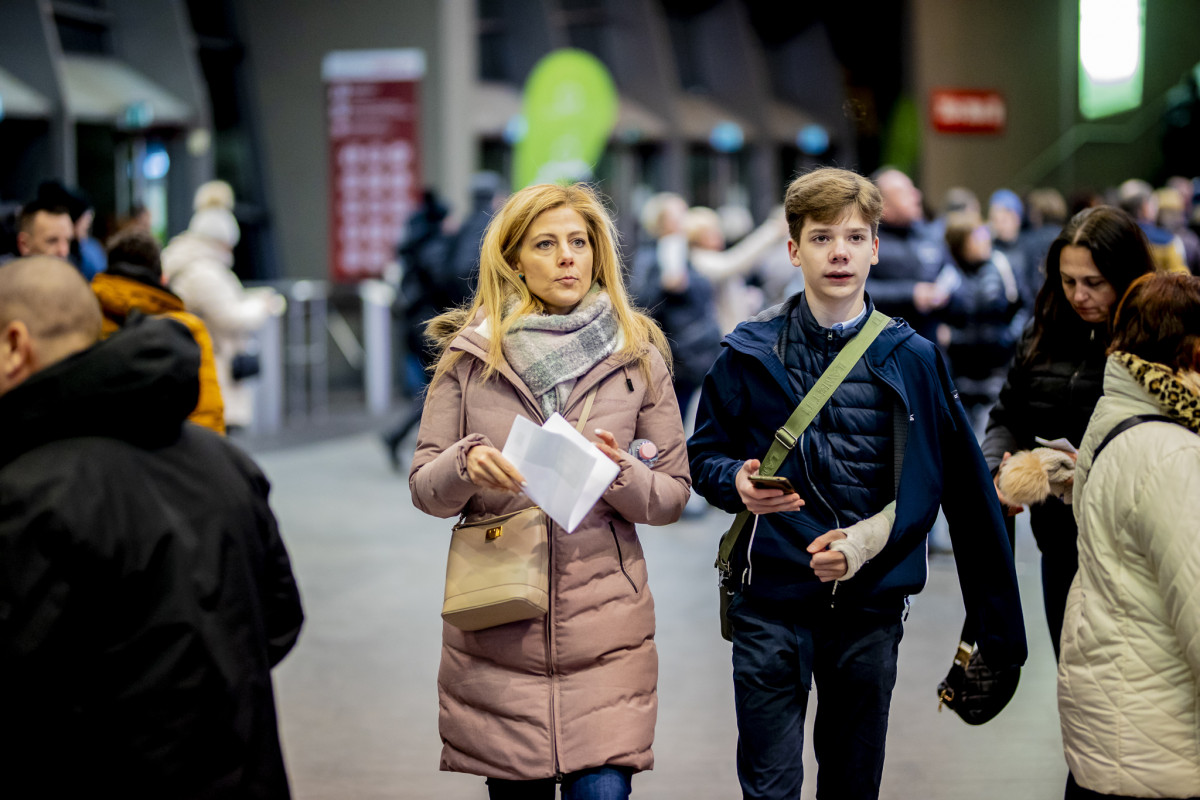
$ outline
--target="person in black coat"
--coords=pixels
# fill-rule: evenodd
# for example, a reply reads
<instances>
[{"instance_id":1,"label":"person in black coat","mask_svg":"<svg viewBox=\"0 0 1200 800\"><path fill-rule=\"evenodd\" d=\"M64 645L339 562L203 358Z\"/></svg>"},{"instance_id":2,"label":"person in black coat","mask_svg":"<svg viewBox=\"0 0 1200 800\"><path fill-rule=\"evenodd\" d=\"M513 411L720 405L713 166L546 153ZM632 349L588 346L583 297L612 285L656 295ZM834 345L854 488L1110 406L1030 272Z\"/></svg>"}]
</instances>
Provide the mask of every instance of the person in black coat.
<instances>
[{"instance_id":1,"label":"person in black coat","mask_svg":"<svg viewBox=\"0 0 1200 800\"><path fill-rule=\"evenodd\" d=\"M936 339L936 312L948 302L949 294L935 282L945 259L944 245L935 237L930 236L924 225L922 195L907 175L893 167L883 167L872 177L884 200L883 215L878 231L879 259L867 281L866 288L881 312L905 319L919 334L932 341Z\"/></svg>"},{"instance_id":2,"label":"person in black coat","mask_svg":"<svg viewBox=\"0 0 1200 800\"><path fill-rule=\"evenodd\" d=\"M428 383L428 372L434 361L425 333L428 321L449 309L460 306L472 297L478 269L481 240L494 213L504 196L502 180L497 173L486 171L475 174L471 182L472 210L453 235L445 233L441 227L450 210L430 191L426 192L423 204L408 222L405 236L397 249L404 271L394 313L403 321L411 382L423 392ZM400 445L420 422L423 404L418 397L405 414L381 435L393 471L401 471Z\"/></svg>"},{"instance_id":3,"label":"person in black coat","mask_svg":"<svg viewBox=\"0 0 1200 800\"><path fill-rule=\"evenodd\" d=\"M82 276L66 261L45 257L20 259L0 267L0 626L0 786L5 798L81 797L286 799L290 793L278 735L271 672L296 641L304 618L296 583L268 499L268 482L252 460L221 436L184 421L198 399L199 349L185 327L173 320L145 318L98 344L101 320L98 303Z\"/></svg>"},{"instance_id":4,"label":"person in black coat","mask_svg":"<svg viewBox=\"0 0 1200 800\"><path fill-rule=\"evenodd\" d=\"M1063 438L1078 447L1100 395L1110 334L1110 315L1134 279L1155 269L1146 239L1133 218L1118 208L1103 206L1081 211L1070 220L1050 247L1046 261L1046 279L1037 297L1033 319L1020 340L996 405L992 407L981 449L994 476L1009 454L1039 446L1035 436L1048 440ZM1076 526L1071 508L1054 496L1031 508L1031 528L1042 556L1043 605L1057 659L1067 592L1077 569ZM997 490L1010 518L1024 509L1009 505L1004 495Z\"/></svg>"}]
</instances>

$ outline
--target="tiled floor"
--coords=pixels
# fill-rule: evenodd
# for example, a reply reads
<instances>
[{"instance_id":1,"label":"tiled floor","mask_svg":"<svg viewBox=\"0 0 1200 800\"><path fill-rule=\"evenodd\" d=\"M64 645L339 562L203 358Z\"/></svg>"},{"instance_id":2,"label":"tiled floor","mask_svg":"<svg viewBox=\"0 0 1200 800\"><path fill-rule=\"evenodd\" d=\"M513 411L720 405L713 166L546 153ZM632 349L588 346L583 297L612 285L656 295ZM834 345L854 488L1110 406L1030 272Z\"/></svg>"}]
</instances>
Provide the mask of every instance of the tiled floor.
<instances>
[{"instance_id":1,"label":"tiled floor","mask_svg":"<svg viewBox=\"0 0 1200 800\"><path fill-rule=\"evenodd\" d=\"M303 593L309 621L296 649L275 672L282 733L295 796L298 800L461 799L486 797L481 778L439 772L435 676L439 653L441 592L449 524L413 509L404 477L390 473L376 436L359 434L307 445L260 450L259 459L274 485L273 500ZM892 711L882 798L1057 800L1065 779L1054 699L1054 668L1041 605L1036 549L1024 521L1018 528L1018 565L1031 647L1030 660L1013 703L996 721L975 729L936 709L935 687L949 665L963 613L952 558L934 556L928 588L915 598L900 656L900 676ZM735 734L728 646L718 635L712 559L726 517L715 510L699 520L641 530L657 606L660 712L656 735L656 769L634 778L635 797L697 800L740 797L734 769ZM803 798L815 797L813 780L808 780Z\"/></svg>"}]
</instances>

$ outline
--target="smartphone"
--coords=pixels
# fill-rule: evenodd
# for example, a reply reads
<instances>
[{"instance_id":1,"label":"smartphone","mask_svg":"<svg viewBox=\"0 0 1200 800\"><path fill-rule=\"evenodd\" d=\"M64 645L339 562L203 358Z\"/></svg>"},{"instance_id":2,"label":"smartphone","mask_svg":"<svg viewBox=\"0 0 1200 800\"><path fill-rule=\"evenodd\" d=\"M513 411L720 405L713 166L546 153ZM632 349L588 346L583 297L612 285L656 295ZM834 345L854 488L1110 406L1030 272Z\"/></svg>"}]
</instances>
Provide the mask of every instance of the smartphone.
<instances>
[{"instance_id":1,"label":"smartphone","mask_svg":"<svg viewBox=\"0 0 1200 800\"><path fill-rule=\"evenodd\" d=\"M755 473L748 477L754 487L762 489L778 489L787 494L795 493L795 489L787 478L782 476L767 476Z\"/></svg>"}]
</instances>

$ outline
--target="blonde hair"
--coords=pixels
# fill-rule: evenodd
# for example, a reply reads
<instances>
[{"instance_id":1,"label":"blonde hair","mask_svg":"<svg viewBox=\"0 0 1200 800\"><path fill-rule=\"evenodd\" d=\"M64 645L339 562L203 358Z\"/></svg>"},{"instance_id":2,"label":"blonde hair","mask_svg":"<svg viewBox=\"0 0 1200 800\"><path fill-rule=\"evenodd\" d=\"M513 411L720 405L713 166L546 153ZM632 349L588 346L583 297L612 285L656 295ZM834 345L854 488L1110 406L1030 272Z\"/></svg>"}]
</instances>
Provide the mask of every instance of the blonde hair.
<instances>
[{"instance_id":1,"label":"blonde hair","mask_svg":"<svg viewBox=\"0 0 1200 800\"><path fill-rule=\"evenodd\" d=\"M570 207L584 219L592 251L593 285L598 284L609 296L623 341L617 353L629 363L637 363L649 377L649 347L657 349L669 366L671 362L668 343L656 323L633 307L624 284L615 225L599 194L587 184L542 184L528 187L512 194L492 219L482 240L478 283L474 296L466 305L446 312L430 320L425 333L434 343L439 356L434 381L456 362L456 354L443 358L449 345L476 317L481 308L491 324L490 340L485 361L485 379L496 372L503 360L502 343L505 335L520 318L528 314L546 312L544 305L517 276L521 246L530 227L540 214L556 208Z\"/></svg>"},{"instance_id":2,"label":"blonde hair","mask_svg":"<svg viewBox=\"0 0 1200 800\"><path fill-rule=\"evenodd\" d=\"M688 209L685 219L684 228L689 245L696 246L703 242L706 234L714 234L719 236L723 246L725 239L719 214L713 209L701 206L697 206Z\"/></svg>"}]
</instances>

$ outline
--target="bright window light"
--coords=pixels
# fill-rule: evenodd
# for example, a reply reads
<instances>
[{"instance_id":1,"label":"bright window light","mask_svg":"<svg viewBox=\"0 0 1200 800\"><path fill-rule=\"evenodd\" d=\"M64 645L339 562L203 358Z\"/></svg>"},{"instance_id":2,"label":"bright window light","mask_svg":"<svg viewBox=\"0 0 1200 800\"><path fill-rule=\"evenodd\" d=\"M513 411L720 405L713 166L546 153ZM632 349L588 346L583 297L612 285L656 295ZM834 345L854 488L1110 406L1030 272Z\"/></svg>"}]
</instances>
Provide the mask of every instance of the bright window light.
<instances>
[{"instance_id":1,"label":"bright window light","mask_svg":"<svg viewBox=\"0 0 1200 800\"><path fill-rule=\"evenodd\" d=\"M1134 75L1141 61L1141 42L1142 20L1139 0L1080 0L1080 62L1091 79L1098 82L1111 82L1127 80Z\"/></svg>"},{"instance_id":2,"label":"bright window light","mask_svg":"<svg viewBox=\"0 0 1200 800\"><path fill-rule=\"evenodd\" d=\"M1095 119L1135 108L1141 103L1144 64L1145 0L1079 0L1079 98L1080 110L1086 118Z\"/></svg>"}]
</instances>

